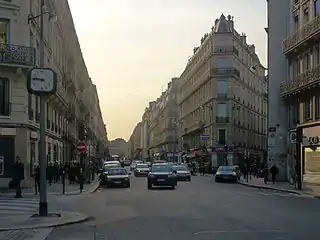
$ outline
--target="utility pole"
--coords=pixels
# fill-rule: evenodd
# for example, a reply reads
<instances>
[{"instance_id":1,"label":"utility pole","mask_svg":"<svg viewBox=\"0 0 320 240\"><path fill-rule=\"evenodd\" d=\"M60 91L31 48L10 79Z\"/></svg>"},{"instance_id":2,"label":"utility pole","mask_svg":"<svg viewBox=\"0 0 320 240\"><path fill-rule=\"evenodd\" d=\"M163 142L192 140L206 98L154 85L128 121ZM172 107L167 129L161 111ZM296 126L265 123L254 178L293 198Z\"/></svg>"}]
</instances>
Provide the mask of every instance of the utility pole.
<instances>
[{"instance_id":1,"label":"utility pole","mask_svg":"<svg viewBox=\"0 0 320 240\"><path fill-rule=\"evenodd\" d=\"M46 125L45 116L45 106L46 96L43 92L40 95L40 131L39 148L40 162L39 160L40 166L40 193L39 212L39 216L48 216L47 190L46 172L47 164L46 156L45 135L45 129ZM44 11L44 0L41 0L40 7L41 10L40 15L40 35L39 52L40 68L44 68Z\"/></svg>"}]
</instances>

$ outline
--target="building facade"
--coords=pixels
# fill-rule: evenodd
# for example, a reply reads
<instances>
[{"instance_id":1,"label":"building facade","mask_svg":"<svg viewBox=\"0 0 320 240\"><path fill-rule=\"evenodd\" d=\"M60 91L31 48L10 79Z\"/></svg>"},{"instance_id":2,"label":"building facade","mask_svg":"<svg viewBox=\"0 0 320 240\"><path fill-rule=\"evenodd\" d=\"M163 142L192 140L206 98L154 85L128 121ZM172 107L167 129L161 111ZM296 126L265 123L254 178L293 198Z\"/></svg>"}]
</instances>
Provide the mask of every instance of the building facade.
<instances>
[{"instance_id":1,"label":"building facade","mask_svg":"<svg viewBox=\"0 0 320 240\"><path fill-rule=\"evenodd\" d=\"M174 160L174 157L178 157L179 147L179 131L178 112L177 97L179 82L179 78L173 78L168 84L167 88L157 100L149 103L149 107L145 111L148 115L149 128L148 131L149 144L148 148L150 156L154 156L158 155L169 160Z\"/></svg>"},{"instance_id":2,"label":"building facade","mask_svg":"<svg viewBox=\"0 0 320 240\"><path fill-rule=\"evenodd\" d=\"M45 67L54 69L58 76L57 92L46 100L46 153L48 162L64 162L78 159L74 146L80 137L93 146L94 154L105 151L107 147L107 135L105 126L102 119L96 88L89 76L81 51L67 0L56 1L48 0L46 4L46 9L57 16L57 21L53 21L47 13L44 18L45 60ZM22 185L30 185L34 167L39 161L38 151L40 106L38 97L27 92L26 79L28 69L39 65L39 19L28 21L28 15L37 16L40 12L39 0L17 0L15 1L0 1L0 166L0 186L7 186L11 178L11 169L16 156L20 157L25 166L25 180Z\"/></svg>"},{"instance_id":3,"label":"building facade","mask_svg":"<svg viewBox=\"0 0 320 240\"><path fill-rule=\"evenodd\" d=\"M132 133L128 142L128 147L129 157L134 160L136 159L140 159L142 158L142 154L141 137L141 122L139 122L135 127Z\"/></svg>"},{"instance_id":4,"label":"building facade","mask_svg":"<svg viewBox=\"0 0 320 240\"><path fill-rule=\"evenodd\" d=\"M266 149L266 145L267 87L265 73L265 69L261 64L253 46L247 43L245 34L239 34L234 27L233 17L221 15L216 21L210 32L204 35L199 47L194 48L193 55L188 61L184 71L180 76L179 87L179 119L181 134L182 144L187 150L207 147L212 156L212 164L216 165L236 163L242 164L245 159L256 161L261 160L263 153ZM226 144L228 151L224 152Z\"/></svg>"},{"instance_id":5,"label":"building facade","mask_svg":"<svg viewBox=\"0 0 320 240\"><path fill-rule=\"evenodd\" d=\"M278 101L273 103L281 106L269 111L274 116L278 115L278 128L281 133L280 137L285 139L282 144L278 144L272 149L277 158L284 162L287 167L287 179L293 178L294 170L302 172L303 178L303 182L307 184L320 184L320 150L319 146L320 122L320 90L319 86L320 52L319 38L320 0L288 0L283 2L273 1L268 1L269 21L269 53L270 57L269 66L269 72L273 71L273 75L269 82L279 89L273 93L278 95ZM297 129L301 129L301 137L298 130L298 144L295 138ZM284 24L277 24L280 22L275 19L281 20ZM274 37L274 33L279 34ZM279 156L281 153L283 157Z\"/></svg>"},{"instance_id":6,"label":"building facade","mask_svg":"<svg viewBox=\"0 0 320 240\"><path fill-rule=\"evenodd\" d=\"M129 152L128 151L128 144L125 140L121 138L117 138L117 139L110 141L109 142L109 151L111 156L114 155L118 155L120 158L121 159L125 157L128 157Z\"/></svg>"}]
</instances>

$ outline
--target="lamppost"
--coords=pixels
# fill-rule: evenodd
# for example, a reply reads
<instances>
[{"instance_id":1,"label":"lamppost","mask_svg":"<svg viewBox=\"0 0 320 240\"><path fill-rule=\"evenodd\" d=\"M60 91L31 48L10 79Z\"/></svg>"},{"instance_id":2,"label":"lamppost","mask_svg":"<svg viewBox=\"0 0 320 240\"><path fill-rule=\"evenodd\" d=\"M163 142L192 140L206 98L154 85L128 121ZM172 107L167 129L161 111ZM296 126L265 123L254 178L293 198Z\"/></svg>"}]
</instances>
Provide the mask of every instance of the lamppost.
<instances>
[{"instance_id":1,"label":"lamppost","mask_svg":"<svg viewBox=\"0 0 320 240\"><path fill-rule=\"evenodd\" d=\"M56 90L57 86L57 77L53 70L44 68L44 15L49 13L49 18L57 17L56 16L44 10L45 6L44 4L44 0L41 0L40 7L40 14L35 16L34 17L31 13L28 17L28 23L35 19L40 18L40 36L39 53L39 57L40 63L38 68L31 69L28 73L28 80L27 84L29 92L39 95L40 99L40 131L39 148L39 152L40 160L39 158L40 170L40 191L39 212L39 216L48 216L47 192L46 173L47 162L46 158L45 133L45 127L46 123L45 118L45 103L46 99L49 94L53 94Z\"/></svg>"}]
</instances>

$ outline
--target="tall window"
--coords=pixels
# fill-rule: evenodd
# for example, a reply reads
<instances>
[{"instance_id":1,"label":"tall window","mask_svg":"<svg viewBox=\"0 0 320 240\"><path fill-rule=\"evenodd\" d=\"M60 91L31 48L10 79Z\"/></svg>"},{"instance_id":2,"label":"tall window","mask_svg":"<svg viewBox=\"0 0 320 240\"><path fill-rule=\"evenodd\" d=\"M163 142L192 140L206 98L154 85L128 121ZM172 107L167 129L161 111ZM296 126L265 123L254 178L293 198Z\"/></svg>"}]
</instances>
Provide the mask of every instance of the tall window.
<instances>
[{"instance_id":1,"label":"tall window","mask_svg":"<svg viewBox=\"0 0 320 240\"><path fill-rule=\"evenodd\" d=\"M9 116L10 114L10 110L9 93L9 80L5 78L0 78L0 115L5 116Z\"/></svg>"},{"instance_id":2,"label":"tall window","mask_svg":"<svg viewBox=\"0 0 320 240\"><path fill-rule=\"evenodd\" d=\"M218 106L218 117L226 117L228 116L227 109L227 104L225 103L219 103Z\"/></svg>"},{"instance_id":3,"label":"tall window","mask_svg":"<svg viewBox=\"0 0 320 240\"><path fill-rule=\"evenodd\" d=\"M0 19L0 48L2 44L8 44L9 32L9 21L5 19Z\"/></svg>"},{"instance_id":4,"label":"tall window","mask_svg":"<svg viewBox=\"0 0 320 240\"><path fill-rule=\"evenodd\" d=\"M317 16L320 12L320 0L315 0L314 3L314 16Z\"/></svg>"},{"instance_id":5,"label":"tall window","mask_svg":"<svg viewBox=\"0 0 320 240\"><path fill-rule=\"evenodd\" d=\"M220 68L227 68L229 64L228 65L228 60L226 59L217 59L217 67Z\"/></svg>"},{"instance_id":6,"label":"tall window","mask_svg":"<svg viewBox=\"0 0 320 240\"><path fill-rule=\"evenodd\" d=\"M299 28L299 19L298 15L294 17L294 31L297 31Z\"/></svg>"},{"instance_id":7,"label":"tall window","mask_svg":"<svg viewBox=\"0 0 320 240\"><path fill-rule=\"evenodd\" d=\"M228 84L226 80L219 80L218 83L218 93L221 94L227 94L228 88Z\"/></svg>"},{"instance_id":8,"label":"tall window","mask_svg":"<svg viewBox=\"0 0 320 240\"><path fill-rule=\"evenodd\" d=\"M313 107L313 99L311 96L304 104L304 120L310 120L312 119Z\"/></svg>"},{"instance_id":9,"label":"tall window","mask_svg":"<svg viewBox=\"0 0 320 240\"><path fill-rule=\"evenodd\" d=\"M218 129L218 140L219 144L225 144L226 142L226 129Z\"/></svg>"}]
</instances>

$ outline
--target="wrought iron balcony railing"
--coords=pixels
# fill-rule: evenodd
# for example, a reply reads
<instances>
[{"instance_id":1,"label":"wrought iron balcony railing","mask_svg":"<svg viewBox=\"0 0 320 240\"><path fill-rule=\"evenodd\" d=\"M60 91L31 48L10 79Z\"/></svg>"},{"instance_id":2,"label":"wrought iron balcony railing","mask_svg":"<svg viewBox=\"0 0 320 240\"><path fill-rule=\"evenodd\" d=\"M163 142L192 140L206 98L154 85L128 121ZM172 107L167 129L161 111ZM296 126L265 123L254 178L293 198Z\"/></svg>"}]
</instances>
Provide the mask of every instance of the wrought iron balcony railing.
<instances>
[{"instance_id":1,"label":"wrought iron balcony railing","mask_svg":"<svg viewBox=\"0 0 320 240\"><path fill-rule=\"evenodd\" d=\"M290 80L285 81L280 84L280 93L281 97L285 98L291 95L295 95L295 94L308 88L311 88L315 86L319 83L320 83L320 65L319 65L315 67L303 73L302 73Z\"/></svg>"},{"instance_id":2,"label":"wrought iron balcony railing","mask_svg":"<svg viewBox=\"0 0 320 240\"><path fill-rule=\"evenodd\" d=\"M36 52L35 48L26 46L22 46L10 44L0 44L0 63L14 64L30 66L34 66L36 61Z\"/></svg>"},{"instance_id":3,"label":"wrought iron balcony railing","mask_svg":"<svg viewBox=\"0 0 320 240\"><path fill-rule=\"evenodd\" d=\"M212 76L217 75L235 75L239 77L240 77L240 71L238 69L234 68L213 68L215 69L211 69L211 74Z\"/></svg>"},{"instance_id":4,"label":"wrought iron balcony railing","mask_svg":"<svg viewBox=\"0 0 320 240\"><path fill-rule=\"evenodd\" d=\"M299 47L305 43L310 40L314 40L316 41L318 40L313 38L320 34L320 15L317 15L316 17L294 33L294 34L283 41L283 54L287 54Z\"/></svg>"}]
</instances>

